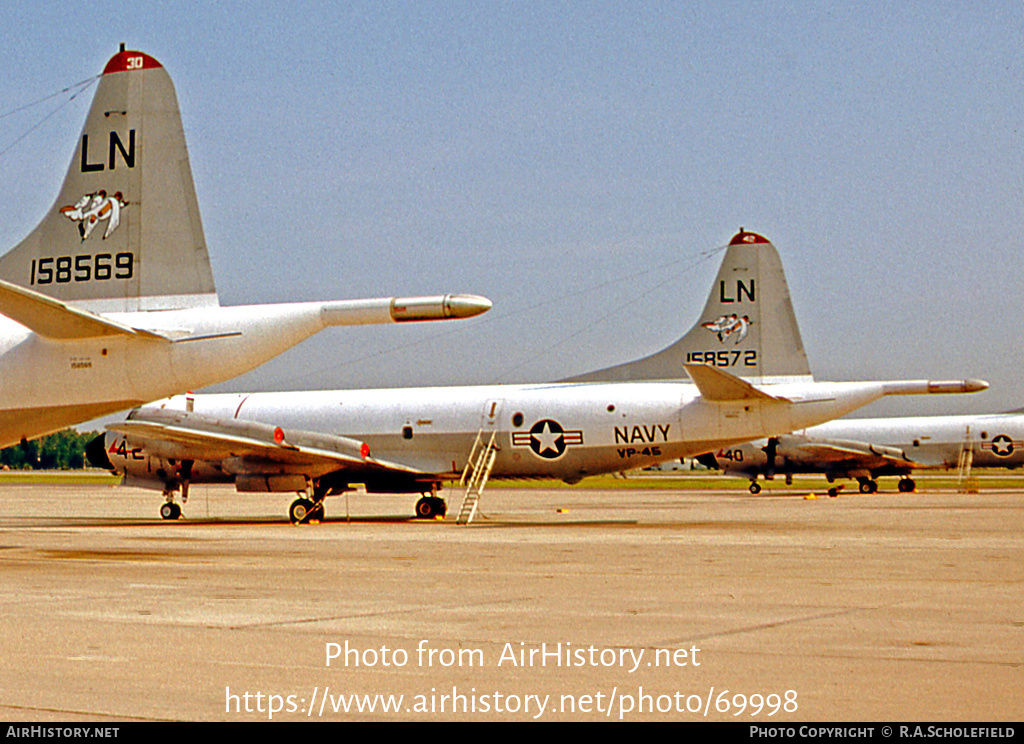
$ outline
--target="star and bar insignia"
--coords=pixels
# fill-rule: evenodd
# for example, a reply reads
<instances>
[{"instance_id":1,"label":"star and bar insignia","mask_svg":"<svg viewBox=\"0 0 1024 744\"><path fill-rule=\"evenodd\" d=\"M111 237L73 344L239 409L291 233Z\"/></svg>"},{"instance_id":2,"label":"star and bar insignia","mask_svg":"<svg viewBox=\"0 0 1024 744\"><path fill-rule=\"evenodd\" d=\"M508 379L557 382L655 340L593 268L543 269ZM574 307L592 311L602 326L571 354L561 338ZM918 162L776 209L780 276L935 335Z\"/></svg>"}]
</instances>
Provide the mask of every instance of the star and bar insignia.
<instances>
[{"instance_id":1,"label":"star and bar insignia","mask_svg":"<svg viewBox=\"0 0 1024 744\"><path fill-rule=\"evenodd\" d=\"M512 432L512 446L528 446L538 456L547 459L557 459L565 453L567 447L573 445L579 445L583 443L583 430L564 430L558 422L550 419L545 419L537 422L532 426L529 432Z\"/></svg>"},{"instance_id":2,"label":"star and bar insignia","mask_svg":"<svg viewBox=\"0 0 1024 744\"><path fill-rule=\"evenodd\" d=\"M1007 457L1013 454L1015 448L1024 447L1024 442L1018 440L1016 441L1004 434L996 435L990 442L982 443L981 448L984 450L990 450L996 455L1002 457Z\"/></svg>"}]
</instances>

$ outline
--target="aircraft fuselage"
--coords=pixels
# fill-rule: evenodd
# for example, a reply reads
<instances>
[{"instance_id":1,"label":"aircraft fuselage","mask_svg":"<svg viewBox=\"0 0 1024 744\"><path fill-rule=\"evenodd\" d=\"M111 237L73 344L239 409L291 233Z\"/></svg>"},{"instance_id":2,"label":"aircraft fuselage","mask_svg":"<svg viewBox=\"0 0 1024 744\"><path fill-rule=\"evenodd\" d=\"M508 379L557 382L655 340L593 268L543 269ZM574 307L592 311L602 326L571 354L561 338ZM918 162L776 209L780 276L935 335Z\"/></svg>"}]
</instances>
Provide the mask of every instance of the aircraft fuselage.
<instances>
[{"instance_id":1,"label":"aircraft fuselage","mask_svg":"<svg viewBox=\"0 0 1024 744\"><path fill-rule=\"evenodd\" d=\"M883 419L857 419L830 422L793 434L824 438L854 439L899 449L919 467L956 468L962 447L972 448L973 466L1013 468L1024 464L1024 415L1016 414L978 415L925 416Z\"/></svg>"},{"instance_id":2,"label":"aircraft fuselage","mask_svg":"<svg viewBox=\"0 0 1024 744\"><path fill-rule=\"evenodd\" d=\"M883 395L885 383L798 383L770 386L771 393L786 400L708 401L693 384L678 382L578 383L194 396L194 413L229 419L255 421L289 430L322 432L366 442L374 458L399 462L416 470L444 478L459 477L478 434L495 432L499 449L491 477L522 478L556 478L573 482L589 475L623 471L696 454L770 431L800 428L841 415ZM165 405L184 410L186 398L179 396Z\"/></svg>"}]
</instances>

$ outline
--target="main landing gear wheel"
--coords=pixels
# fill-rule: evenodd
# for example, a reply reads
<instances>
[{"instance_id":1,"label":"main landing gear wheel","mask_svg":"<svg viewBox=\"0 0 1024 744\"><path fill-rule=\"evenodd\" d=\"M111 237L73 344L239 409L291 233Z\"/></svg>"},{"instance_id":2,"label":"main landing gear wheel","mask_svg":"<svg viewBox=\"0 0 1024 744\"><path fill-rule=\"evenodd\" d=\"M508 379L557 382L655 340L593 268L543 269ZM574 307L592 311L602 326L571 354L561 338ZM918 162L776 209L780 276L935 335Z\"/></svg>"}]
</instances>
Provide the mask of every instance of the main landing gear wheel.
<instances>
[{"instance_id":1,"label":"main landing gear wheel","mask_svg":"<svg viewBox=\"0 0 1024 744\"><path fill-rule=\"evenodd\" d=\"M160 516L166 520L177 520L181 515L181 510L179 504L172 502L165 502L160 509Z\"/></svg>"},{"instance_id":2,"label":"main landing gear wheel","mask_svg":"<svg viewBox=\"0 0 1024 744\"><path fill-rule=\"evenodd\" d=\"M898 488L899 492L904 493L909 493L914 491L916 487L916 483L913 479L909 478L902 478L898 483Z\"/></svg>"},{"instance_id":3,"label":"main landing gear wheel","mask_svg":"<svg viewBox=\"0 0 1024 744\"><path fill-rule=\"evenodd\" d=\"M859 482L859 489L860 493L865 494L873 493L877 492L878 486L876 481L864 479Z\"/></svg>"},{"instance_id":4,"label":"main landing gear wheel","mask_svg":"<svg viewBox=\"0 0 1024 744\"><path fill-rule=\"evenodd\" d=\"M324 516L324 510L322 502L315 505L310 499L299 498L292 503L289 509L289 515L290 521L294 524L305 523L322 520Z\"/></svg>"},{"instance_id":5,"label":"main landing gear wheel","mask_svg":"<svg viewBox=\"0 0 1024 744\"><path fill-rule=\"evenodd\" d=\"M761 486L755 482L751 482L749 489L750 493L755 495L761 492Z\"/></svg>"},{"instance_id":6,"label":"main landing gear wheel","mask_svg":"<svg viewBox=\"0 0 1024 744\"><path fill-rule=\"evenodd\" d=\"M417 518L432 519L438 516L444 517L446 513L446 502L441 498L429 496L424 496L416 503L415 510Z\"/></svg>"}]
</instances>

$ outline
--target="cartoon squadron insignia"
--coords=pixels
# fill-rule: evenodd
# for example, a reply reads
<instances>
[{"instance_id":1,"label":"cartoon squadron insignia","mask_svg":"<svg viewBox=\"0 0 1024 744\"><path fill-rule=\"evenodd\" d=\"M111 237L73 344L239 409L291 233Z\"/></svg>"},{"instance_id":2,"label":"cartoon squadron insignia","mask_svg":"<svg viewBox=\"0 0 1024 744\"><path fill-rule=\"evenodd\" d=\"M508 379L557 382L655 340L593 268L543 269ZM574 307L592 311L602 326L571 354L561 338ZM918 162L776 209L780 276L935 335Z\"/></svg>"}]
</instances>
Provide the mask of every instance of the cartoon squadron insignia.
<instances>
[{"instance_id":1,"label":"cartoon squadron insignia","mask_svg":"<svg viewBox=\"0 0 1024 744\"><path fill-rule=\"evenodd\" d=\"M714 321L702 323L702 327L717 335L719 341L724 344L729 338L736 336L734 343L738 344L746 338L753 322L745 315L741 317L735 314L718 316Z\"/></svg>"},{"instance_id":2,"label":"cartoon squadron insignia","mask_svg":"<svg viewBox=\"0 0 1024 744\"><path fill-rule=\"evenodd\" d=\"M550 419L537 421L528 432L512 432L512 446L528 446L537 456L547 459L556 459L562 456L569 445L581 445L583 441L583 430L564 430L558 422Z\"/></svg>"},{"instance_id":3,"label":"cartoon squadron insignia","mask_svg":"<svg viewBox=\"0 0 1024 744\"><path fill-rule=\"evenodd\" d=\"M83 241L87 239L101 220L107 220L107 226L102 238L107 240L120 224L120 211L128 205L120 191L109 197L104 189L94 193L86 194L74 206L65 206L60 208L59 212L72 221L77 222L80 235Z\"/></svg>"}]
</instances>

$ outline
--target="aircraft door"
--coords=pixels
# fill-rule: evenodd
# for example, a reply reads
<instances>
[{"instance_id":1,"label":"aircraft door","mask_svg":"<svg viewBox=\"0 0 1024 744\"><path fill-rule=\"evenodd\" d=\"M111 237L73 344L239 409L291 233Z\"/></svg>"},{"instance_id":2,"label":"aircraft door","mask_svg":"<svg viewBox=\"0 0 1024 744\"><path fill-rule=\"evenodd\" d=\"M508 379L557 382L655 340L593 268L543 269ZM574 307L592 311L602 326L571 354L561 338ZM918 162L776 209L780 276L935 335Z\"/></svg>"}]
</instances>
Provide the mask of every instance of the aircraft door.
<instances>
[{"instance_id":1,"label":"aircraft door","mask_svg":"<svg viewBox=\"0 0 1024 744\"><path fill-rule=\"evenodd\" d=\"M480 430L490 435L491 432L500 430L500 416L504 403L504 399L488 399L481 416Z\"/></svg>"}]
</instances>

